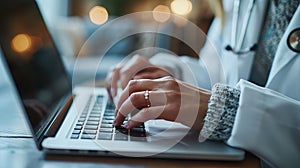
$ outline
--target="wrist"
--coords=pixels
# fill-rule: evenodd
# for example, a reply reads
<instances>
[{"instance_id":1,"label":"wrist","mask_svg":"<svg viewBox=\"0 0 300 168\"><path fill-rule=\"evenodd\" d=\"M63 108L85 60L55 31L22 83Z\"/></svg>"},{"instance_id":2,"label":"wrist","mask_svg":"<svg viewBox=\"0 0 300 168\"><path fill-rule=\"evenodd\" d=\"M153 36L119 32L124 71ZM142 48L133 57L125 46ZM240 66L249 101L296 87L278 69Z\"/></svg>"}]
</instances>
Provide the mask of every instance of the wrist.
<instances>
[{"instance_id":1,"label":"wrist","mask_svg":"<svg viewBox=\"0 0 300 168\"><path fill-rule=\"evenodd\" d=\"M192 127L192 129L194 129L196 131L200 132L200 131L203 127L203 122L205 117L207 113L208 108L208 104L211 97L211 92L207 91L202 91L201 89L200 98L199 107L196 119Z\"/></svg>"}]
</instances>

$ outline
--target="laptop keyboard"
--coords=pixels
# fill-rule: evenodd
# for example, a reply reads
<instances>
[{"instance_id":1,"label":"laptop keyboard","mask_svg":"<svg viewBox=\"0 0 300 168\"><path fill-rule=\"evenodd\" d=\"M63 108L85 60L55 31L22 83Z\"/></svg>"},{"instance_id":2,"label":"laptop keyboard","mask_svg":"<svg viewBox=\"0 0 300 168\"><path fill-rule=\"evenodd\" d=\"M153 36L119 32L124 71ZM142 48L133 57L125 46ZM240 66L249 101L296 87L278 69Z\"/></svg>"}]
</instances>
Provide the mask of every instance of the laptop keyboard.
<instances>
[{"instance_id":1,"label":"laptop keyboard","mask_svg":"<svg viewBox=\"0 0 300 168\"><path fill-rule=\"evenodd\" d=\"M82 139L103 140L126 141L146 141L146 135L145 128L143 124L138 127L129 130L121 126L117 127L113 125L114 119L114 111L115 107L111 101L108 101L106 108L103 102L103 96L97 96L95 102L91 107L91 103L94 96L91 96L88 101L84 109L79 117L70 137L72 139ZM102 108L105 108L104 114L102 116ZM128 121L128 116L125 120L125 122Z\"/></svg>"}]
</instances>

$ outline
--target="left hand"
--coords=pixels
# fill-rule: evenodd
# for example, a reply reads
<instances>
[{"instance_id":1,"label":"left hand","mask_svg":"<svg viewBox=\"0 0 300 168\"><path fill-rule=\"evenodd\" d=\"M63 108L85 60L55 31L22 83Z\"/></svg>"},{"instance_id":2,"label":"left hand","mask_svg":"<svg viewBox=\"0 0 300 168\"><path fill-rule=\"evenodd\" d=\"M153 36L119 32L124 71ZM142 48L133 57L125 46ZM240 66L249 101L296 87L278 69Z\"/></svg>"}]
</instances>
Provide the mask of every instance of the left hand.
<instances>
[{"instance_id":1,"label":"left hand","mask_svg":"<svg viewBox=\"0 0 300 168\"><path fill-rule=\"evenodd\" d=\"M150 63L148 59L143 58L142 56L136 55L134 57L125 63L122 63L118 65L108 73L108 74L105 81L105 85L109 94L111 98L117 96L118 84L119 81L123 90L123 88L125 88L128 83L131 79L139 79L144 78L151 79L158 78L166 76L170 76L171 74L168 70L162 67L156 66Z\"/></svg>"},{"instance_id":2,"label":"left hand","mask_svg":"<svg viewBox=\"0 0 300 168\"><path fill-rule=\"evenodd\" d=\"M207 110L207 106L211 93L208 91L195 87L171 77L163 77L155 80L147 79L131 80L125 88L121 95L117 105L115 115L116 115L115 124L117 126L121 125L125 119L127 115L134 111L136 109L140 109L140 111L132 117L124 126L128 129L135 127L146 121L153 119L164 119L170 121L175 121L181 123L197 130L202 129L202 122ZM146 101L145 95L147 89L149 92L149 99Z\"/></svg>"}]
</instances>

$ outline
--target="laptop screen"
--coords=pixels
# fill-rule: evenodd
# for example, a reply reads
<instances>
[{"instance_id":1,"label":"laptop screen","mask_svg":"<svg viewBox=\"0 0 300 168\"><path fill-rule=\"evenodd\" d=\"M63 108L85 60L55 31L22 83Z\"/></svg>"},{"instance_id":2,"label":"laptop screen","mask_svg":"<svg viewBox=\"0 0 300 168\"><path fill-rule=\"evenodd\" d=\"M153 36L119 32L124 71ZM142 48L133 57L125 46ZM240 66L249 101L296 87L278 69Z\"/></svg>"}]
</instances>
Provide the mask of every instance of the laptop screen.
<instances>
[{"instance_id":1,"label":"laptop screen","mask_svg":"<svg viewBox=\"0 0 300 168\"><path fill-rule=\"evenodd\" d=\"M64 95L71 90L71 86L67 76L59 54L53 42L42 18L38 8L34 0L16 0L12 1L0 1L0 43L3 53L5 59L23 103L35 134L37 134L45 122L51 115Z\"/></svg>"}]
</instances>

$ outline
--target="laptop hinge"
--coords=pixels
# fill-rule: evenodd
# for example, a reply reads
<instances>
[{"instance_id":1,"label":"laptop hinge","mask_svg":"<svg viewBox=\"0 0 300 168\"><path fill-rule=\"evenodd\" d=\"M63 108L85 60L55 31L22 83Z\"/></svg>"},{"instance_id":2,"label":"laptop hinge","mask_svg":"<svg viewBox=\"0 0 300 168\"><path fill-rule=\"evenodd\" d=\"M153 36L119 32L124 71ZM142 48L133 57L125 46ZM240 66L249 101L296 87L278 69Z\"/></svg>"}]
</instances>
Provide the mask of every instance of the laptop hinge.
<instances>
[{"instance_id":1,"label":"laptop hinge","mask_svg":"<svg viewBox=\"0 0 300 168\"><path fill-rule=\"evenodd\" d=\"M67 100L64 105L57 114L53 120L51 124L50 122L50 126L46 132L45 136L43 137L53 137L55 136L63 121L73 101L74 97L74 95L71 95Z\"/></svg>"}]
</instances>

